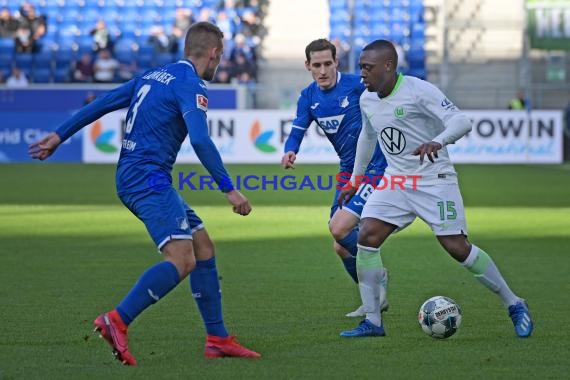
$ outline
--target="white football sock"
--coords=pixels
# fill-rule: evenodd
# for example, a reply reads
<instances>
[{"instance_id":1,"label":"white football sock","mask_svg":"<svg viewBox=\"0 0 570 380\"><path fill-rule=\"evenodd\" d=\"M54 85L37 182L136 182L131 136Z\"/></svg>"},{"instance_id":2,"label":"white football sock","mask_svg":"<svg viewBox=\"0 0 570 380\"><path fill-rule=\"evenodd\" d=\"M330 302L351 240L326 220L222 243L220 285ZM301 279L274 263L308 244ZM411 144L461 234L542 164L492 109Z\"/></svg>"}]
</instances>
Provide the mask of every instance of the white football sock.
<instances>
[{"instance_id":1,"label":"white football sock","mask_svg":"<svg viewBox=\"0 0 570 380\"><path fill-rule=\"evenodd\" d=\"M361 298L366 314L366 319L377 326L381 326L380 304L381 282L384 276L384 271L380 257L380 249L358 245L357 264L357 271L359 283L359 287Z\"/></svg>"},{"instance_id":2,"label":"white football sock","mask_svg":"<svg viewBox=\"0 0 570 380\"><path fill-rule=\"evenodd\" d=\"M469 257L461 264L473 273L476 278L486 287L500 296L505 306L510 306L520 301L521 299L513 293L502 276L494 262L486 252L474 245L473 244Z\"/></svg>"}]
</instances>

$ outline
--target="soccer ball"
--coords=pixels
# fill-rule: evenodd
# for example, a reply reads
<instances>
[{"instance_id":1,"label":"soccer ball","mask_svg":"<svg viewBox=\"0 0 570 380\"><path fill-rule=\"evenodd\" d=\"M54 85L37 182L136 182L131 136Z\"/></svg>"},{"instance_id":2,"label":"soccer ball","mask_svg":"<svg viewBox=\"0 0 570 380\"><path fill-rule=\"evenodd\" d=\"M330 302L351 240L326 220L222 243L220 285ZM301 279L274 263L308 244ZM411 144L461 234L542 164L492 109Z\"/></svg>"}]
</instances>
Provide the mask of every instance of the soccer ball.
<instances>
[{"instance_id":1,"label":"soccer ball","mask_svg":"<svg viewBox=\"0 0 570 380\"><path fill-rule=\"evenodd\" d=\"M423 331L428 335L434 338L443 339L450 337L455 333L461 324L462 314L460 307L454 300L444 296L435 296L424 302L420 308L418 317L418 321Z\"/></svg>"}]
</instances>

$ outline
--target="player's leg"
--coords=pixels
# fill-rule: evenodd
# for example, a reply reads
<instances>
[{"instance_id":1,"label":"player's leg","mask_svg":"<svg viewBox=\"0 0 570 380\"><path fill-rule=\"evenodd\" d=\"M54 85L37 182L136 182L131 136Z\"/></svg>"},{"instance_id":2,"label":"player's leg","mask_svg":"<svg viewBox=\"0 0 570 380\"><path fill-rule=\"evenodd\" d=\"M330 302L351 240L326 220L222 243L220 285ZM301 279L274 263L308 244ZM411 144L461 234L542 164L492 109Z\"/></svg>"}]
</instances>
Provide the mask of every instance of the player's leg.
<instances>
[{"instance_id":1,"label":"player's leg","mask_svg":"<svg viewBox=\"0 0 570 380\"><path fill-rule=\"evenodd\" d=\"M190 285L193 296L197 304L205 324L207 334L222 337L229 336L223 322L221 300L221 294L214 252L214 246L205 228L193 232L193 244L195 248L196 256L196 268L190 275Z\"/></svg>"},{"instance_id":2,"label":"player's leg","mask_svg":"<svg viewBox=\"0 0 570 380\"><path fill-rule=\"evenodd\" d=\"M190 275L190 283L192 294L197 304L206 328L207 336L205 351L205 357L210 358L235 357L257 358L261 355L244 347L236 341L235 337L229 336L225 327L222 312L221 293L216 263L214 244L202 224L193 222L193 212L189 212L190 224L198 227L193 228L193 243L196 256L196 268Z\"/></svg>"},{"instance_id":3,"label":"player's leg","mask_svg":"<svg viewBox=\"0 0 570 380\"><path fill-rule=\"evenodd\" d=\"M386 301L387 275L381 259L381 246L387 237L395 231L397 226L375 218L367 217L362 220L359 238L357 261L357 269L359 281L359 287L364 308L366 312L366 319L377 325L381 325L380 313L383 305Z\"/></svg>"},{"instance_id":4,"label":"player's leg","mask_svg":"<svg viewBox=\"0 0 570 380\"><path fill-rule=\"evenodd\" d=\"M467 238L467 231L463 201L458 186L454 184L444 184L419 189L414 196L413 202L421 215L418 215L428 223L436 235L440 243L447 252L473 274L487 288L498 295L508 309L518 336L524 337L530 336L533 326L530 314L524 300L515 295L507 284L496 265L489 255L477 246L470 243Z\"/></svg>"},{"instance_id":5,"label":"player's leg","mask_svg":"<svg viewBox=\"0 0 570 380\"><path fill-rule=\"evenodd\" d=\"M337 209L333 215L329 222L329 229L335 241L335 251L341 260L344 266L346 271L350 276L354 282L358 282L356 270L356 261L357 247L358 231L359 213L357 217L353 212L348 211L345 209Z\"/></svg>"},{"instance_id":6,"label":"player's leg","mask_svg":"<svg viewBox=\"0 0 570 380\"><path fill-rule=\"evenodd\" d=\"M355 329L342 332L341 336L350 337L373 336L380 336L385 335L381 317L380 307L383 297L381 284L384 272L380 252L380 247L389 235L399 228L404 228L414 220L415 215L405 208L405 203L402 203L403 197L398 191L387 191L375 190L363 209L360 225L357 260L357 270L359 282L359 288L363 305L366 311L366 317Z\"/></svg>"},{"instance_id":7,"label":"player's leg","mask_svg":"<svg viewBox=\"0 0 570 380\"><path fill-rule=\"evenodd\" d=\"M477 280L490 290L498 295L507 308L514 325L516 334L520 337L527 337L531 335L533 328L532 318L525 300L517 296L510 288L492 259L486 252L474 244L470 244L464 235L453 235L451 236L438 236L438 240L450 255L459 262L474 275Z\"/></svg>"},{"instance_id":8,"label":"player's leg","mask_svg":"<svg viewBox=\"0 0 570 380\"><path fill-rule=\"evenodd\" d=\"M363 208L367 200L374 190L373 183L377 177L370 175L369 180L369 184L362 185L349 202L344 205L342 209L338 209L337 201L340 190L338 185L331 209L331 218L329 222L329 229L336 242L335 246L335 250L337 254L341 259L346 270L354 281L358 283L358 277L356 271L356 256L358 251L357 244L359 227L358 225ZM382 293L387 296L387 290L388 278L387 271L383 268ZM365 315L363 306L361 306L354 311L345 315L349 317L360 317ZM382 311L387 311L389 306L385 296L382 303Z\"/></svg>"},{"instance_id":9,"label":"player's leg","mask_svg":"<svg viewBox=\"0 0 570 380\"><path fill-rule=\"evenodd\" d=\"M126 364L135 365L136 361L128 349L127 340L127 329L131 322L147 308L161 299L167 294L194 268L195 260L191 241L192 237L188 222L185 215L186 210L177 193L172 187L163 191L137 197L122 196L121 200L145 225L158 248L163 254L164 261L152 266L145 271L124 298L114 310L98 316L94 322L95 327L112 347L117 359Z\"/></svg>"}]
</instances>

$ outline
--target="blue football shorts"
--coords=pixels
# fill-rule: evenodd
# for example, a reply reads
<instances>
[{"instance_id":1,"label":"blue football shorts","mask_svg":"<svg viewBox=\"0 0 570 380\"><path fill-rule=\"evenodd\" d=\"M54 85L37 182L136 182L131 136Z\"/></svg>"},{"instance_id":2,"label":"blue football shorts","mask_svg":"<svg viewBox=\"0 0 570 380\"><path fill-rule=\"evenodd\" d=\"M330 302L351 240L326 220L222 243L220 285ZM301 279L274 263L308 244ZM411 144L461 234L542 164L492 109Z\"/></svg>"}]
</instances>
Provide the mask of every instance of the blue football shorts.
<instances>
[{"instance_id":1,"label":"blue football shorts","mask_svg":"<svg viewBox=\"0 0 570 380\"><path fill-rule=\"evenodd\" d=\"M197 215L187 204L178 192L171 186L164 189L157 189L142 193L121 195L119 197L124 205L145 224L149 234L159 250L170 240L185 239L191 239L194 232L204 228L204 223Z\"/></svg>"},{"instance_id":2,"label":"blue football shorts","mask_svg":"<svg viewBox=\"0 0 570 380\"><path fill-rule=\"evenodd\" d=\"M342 209L347 211L360 219L364 205L372 193L375 187L381 181L381 177L385 173L383 171L366 172L365 175L368 179L367 183L361 185L356 193L349 202L343 205ZM340 177L342 181L337 182L336 189L333 199L329 218L331 218L338 209L338 198L343 187L347 186L348 182L351 177L348 172L340 172L336 178Z\"/></svg>"}]
</instances>

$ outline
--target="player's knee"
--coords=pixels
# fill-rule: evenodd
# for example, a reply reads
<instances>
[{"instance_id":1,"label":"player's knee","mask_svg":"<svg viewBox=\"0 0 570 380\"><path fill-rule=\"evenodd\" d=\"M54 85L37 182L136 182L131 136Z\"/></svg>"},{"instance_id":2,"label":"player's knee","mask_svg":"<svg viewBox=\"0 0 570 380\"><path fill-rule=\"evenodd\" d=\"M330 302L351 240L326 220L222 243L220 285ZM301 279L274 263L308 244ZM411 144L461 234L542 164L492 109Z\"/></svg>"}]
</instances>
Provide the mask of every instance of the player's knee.
<instances>
[{"instance_id":1,"label":"player's knee","mask_svg":"<svg viewBox=\"0 0 570 380\"><path fill-rule=\"evenodd\" d=\"M193 255L191 256L186 256L179 260L178 265L174 264L176 265L179 272L181 278L184 278L194 270L196 266L196 260L194 256Z\"/></svg>"},{"instance_id":2,"label":"player's knee","mask_svg":"<svg viewBox=\"0 0 570 380\"><path fill-rule=\"evenodd\" d=\"M177 269L181 279L185 278L196 266L196 261L191 240L176 240L168 243L163 250L164 259L171 262Z\"/></svg>"},{"instance_id":3,"label":"player's knee","mask_svg":"<svg viewBox=\"0 0 570 380\"><path fill-rule=\"evenodd\" d=\"M358 244L368 247L379 247L390 233L389 229L385 231L384 230L383 226L377 221L373 219L363 219L360 225L360 228L358 240Z\"/></svg>"},{"instance_id":4,"label":"player's knee","mask_svg":"<svg viewBox=\"0 0 570 380\"><path fill-rule=\"evenodd\" d=\"M462 235L455 235L453 236L438 237L438 239L446 251L457 261L462 262L466 260L471 250L471 246L466 237Z\"/></svg>"},{"instance_id":5,"label":"player's knee","mask_svg":"<svg viewBox=\"0 0 570 380\"><path fill-rule=\"evenodd\" d=\"M347 236L351 231L351 229L346 228L346 227L336 223L330 223L329 226L329 230L333 238L337 241L341 240Z\"/></svg>"}]
</instances>

